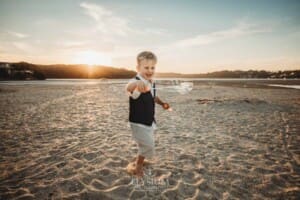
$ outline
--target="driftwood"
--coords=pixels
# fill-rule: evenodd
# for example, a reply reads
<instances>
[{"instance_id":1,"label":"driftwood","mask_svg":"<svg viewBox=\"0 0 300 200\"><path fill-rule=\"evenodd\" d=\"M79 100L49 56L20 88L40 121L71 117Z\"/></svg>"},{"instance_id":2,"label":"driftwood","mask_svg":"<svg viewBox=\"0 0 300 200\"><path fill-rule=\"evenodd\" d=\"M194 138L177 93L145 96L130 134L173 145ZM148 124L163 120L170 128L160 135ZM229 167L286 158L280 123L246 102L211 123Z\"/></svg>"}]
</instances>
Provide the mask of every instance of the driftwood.
<instances>
[{"instance_id":1,"label":"driftwood","mask_svg":"<svg viewBox=\"0 0 300 200\"><path fill-rule=\"evenodd\" d=\"M263 103L267 103L265 101L257 99L197 99L198 103L201 104L208 104L220 102L241 102L239 103L243 102L251 104Z\"/></svg>"}]
</instances>

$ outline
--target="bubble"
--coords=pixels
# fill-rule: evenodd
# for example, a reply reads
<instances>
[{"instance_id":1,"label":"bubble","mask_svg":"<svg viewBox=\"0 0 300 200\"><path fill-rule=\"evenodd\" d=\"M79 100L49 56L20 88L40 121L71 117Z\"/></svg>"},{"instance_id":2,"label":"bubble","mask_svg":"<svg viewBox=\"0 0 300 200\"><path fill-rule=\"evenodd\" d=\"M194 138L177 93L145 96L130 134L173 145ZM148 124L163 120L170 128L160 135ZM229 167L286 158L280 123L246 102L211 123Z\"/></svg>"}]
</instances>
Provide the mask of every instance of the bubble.
<instances>
[{"instance_id":1,"label":"bubble","mask_svg":"<svg viewBox=\"0 0 300 200\"><path fill-rule=\"evenodd\" d=\"M177 80L173 80L171 86L161 87L156 88L156 90L167 90L171 92L177 92L181 94L186 94L190 92L191 90L192 92L193 86L193 82L181 82L181 83Z\"/></svg>"}]
</instances>

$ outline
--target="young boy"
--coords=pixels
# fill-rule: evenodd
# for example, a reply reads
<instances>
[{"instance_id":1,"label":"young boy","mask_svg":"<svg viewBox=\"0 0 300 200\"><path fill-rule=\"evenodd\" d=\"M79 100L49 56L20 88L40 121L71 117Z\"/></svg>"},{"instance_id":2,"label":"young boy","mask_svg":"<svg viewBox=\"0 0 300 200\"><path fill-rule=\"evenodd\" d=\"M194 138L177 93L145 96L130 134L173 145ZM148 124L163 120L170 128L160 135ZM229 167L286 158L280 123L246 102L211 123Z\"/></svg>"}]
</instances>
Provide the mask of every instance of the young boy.
<instances>
[{"instance_id":1,"label":"young boy","mask_svg":"<svg viewBox=\"0 0 300 200\"><path fill-rule=\"evenodd\" d=\"M157 57L153 53L148 51L144 51L137 55L137 73L136 77L130 80L126 87L126 89L129 94L129 120L132 131L132 135L133 139L137 142L138 146L138 155L134 162L127 165L132 167L129 171L134 174L140 177L143 176L143 167L144 159L153 157L154 153L154 131L156 128L155 117L154 119L155 111L155 103L159 104L165 109L169 109L169 104L162 102L156 94L155 84L153 78L155 71L155 66L157 62Z\"/></svg>"}]
</instances>

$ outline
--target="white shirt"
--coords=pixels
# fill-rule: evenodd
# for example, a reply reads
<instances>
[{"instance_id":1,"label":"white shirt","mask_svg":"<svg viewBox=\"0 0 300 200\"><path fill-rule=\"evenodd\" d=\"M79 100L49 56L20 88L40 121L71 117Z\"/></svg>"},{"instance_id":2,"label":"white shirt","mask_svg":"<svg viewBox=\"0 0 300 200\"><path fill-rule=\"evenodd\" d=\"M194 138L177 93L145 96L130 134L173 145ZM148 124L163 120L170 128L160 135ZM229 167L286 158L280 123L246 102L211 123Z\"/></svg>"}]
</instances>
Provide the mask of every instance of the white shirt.
<instances>
[{"instance_id":1,"label":"white shirt","mask_svg":"<svg viewBox=\"0 0 300 200\"><path fill-rule=\"evenodd\" d=\"M136 78L132 78L132 80L131 78L125 88L128 95L129 96L133 98L133 99L137 99L140 96L141 92L140 92L136 89L131 93L127 91L127 88L128 84L132 83L133 82L137 81L137 79ZM154 81L150 82L151 81L144 79L140 74L136 74L138 75L135 77L137 77L147 85L151 86L151 93L153 97L154 95L154 89L153 87ZM149 129L149 128L151 129L155 129L153 130L157 129L156 123L154 122L153 121L152 126L149 126L142 124L132 122L128 122L130 123L130 125L138 126Z\"/></svg>"}]
</instances>

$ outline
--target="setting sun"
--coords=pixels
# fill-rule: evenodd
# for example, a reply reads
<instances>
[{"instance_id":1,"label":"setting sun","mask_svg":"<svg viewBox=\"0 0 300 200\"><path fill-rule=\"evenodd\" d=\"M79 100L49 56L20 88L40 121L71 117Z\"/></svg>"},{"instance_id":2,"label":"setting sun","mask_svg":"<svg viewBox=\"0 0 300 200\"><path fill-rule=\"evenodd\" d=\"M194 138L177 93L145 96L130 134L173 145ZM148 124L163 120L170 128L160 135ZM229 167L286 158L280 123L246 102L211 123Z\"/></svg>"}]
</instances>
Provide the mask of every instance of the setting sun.
<instances>
[{"instance_id":1,"label":"setting sun","mask_svg":"<svg viewBox=\"0 0 300 200\"><path fill-rule=\"evenodd\" d=\"M77 53L76 53L75 57L74 62L79 64L96 65L104 65L111 66L112 64L112 60L110 55L99 52L93 51L82 51Z\"/></svg>"}]
</instances>

